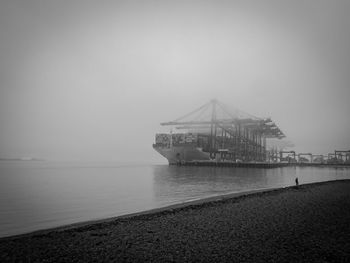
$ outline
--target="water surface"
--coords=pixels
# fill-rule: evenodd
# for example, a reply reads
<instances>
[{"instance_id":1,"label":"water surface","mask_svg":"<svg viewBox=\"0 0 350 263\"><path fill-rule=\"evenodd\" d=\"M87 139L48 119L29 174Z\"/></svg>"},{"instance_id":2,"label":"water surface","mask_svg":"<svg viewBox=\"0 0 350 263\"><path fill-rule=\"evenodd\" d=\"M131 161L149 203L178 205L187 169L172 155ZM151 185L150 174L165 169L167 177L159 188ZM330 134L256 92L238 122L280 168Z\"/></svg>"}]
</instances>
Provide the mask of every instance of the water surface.
<instances>
[{"instance_id":1,"label":"water surface","mask_svg":"<svg viewBox=\"0 0 350 263\"><path fill-rule=\"evenodd\" d=\"M190 167L182 167L162 165L136 165L77 163L19 162L0 162L0 237L12 235L84 221L117 216L164 206L209 196L255 189L289 186L294 184L295 177L299 178L299 183L307 183L340 179L350 179L350 169L346 168L289 167L270 169L242 168Z\"/></svg>"}]
</instances>

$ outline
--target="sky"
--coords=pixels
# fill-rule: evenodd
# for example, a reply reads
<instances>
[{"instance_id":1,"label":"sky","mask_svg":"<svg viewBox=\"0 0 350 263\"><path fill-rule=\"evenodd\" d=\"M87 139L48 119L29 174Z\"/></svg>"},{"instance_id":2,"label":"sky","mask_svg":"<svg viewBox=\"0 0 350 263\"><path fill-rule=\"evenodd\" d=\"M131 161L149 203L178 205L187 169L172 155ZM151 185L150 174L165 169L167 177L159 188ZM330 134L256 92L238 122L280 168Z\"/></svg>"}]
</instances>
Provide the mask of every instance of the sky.
<instances>
[{"instance_id":1,"label":"sky","mask_svg":"<svg viewBox=\"0 0 350 263\"><path fill-rule=\"evenodd\" d=\"M96 1L5 0L0 3L0 157L31 156L53 160L97 160L166 163L165 159L152 149L155 133L165 131L158 123L174 120L214 98L258 117L271 117L294 145L295 151L323 154L336 150L350 150L350 51L350 1L328 1L324 0L294 1L266 0L244 1Z\"/></svg>"}]
</instances>

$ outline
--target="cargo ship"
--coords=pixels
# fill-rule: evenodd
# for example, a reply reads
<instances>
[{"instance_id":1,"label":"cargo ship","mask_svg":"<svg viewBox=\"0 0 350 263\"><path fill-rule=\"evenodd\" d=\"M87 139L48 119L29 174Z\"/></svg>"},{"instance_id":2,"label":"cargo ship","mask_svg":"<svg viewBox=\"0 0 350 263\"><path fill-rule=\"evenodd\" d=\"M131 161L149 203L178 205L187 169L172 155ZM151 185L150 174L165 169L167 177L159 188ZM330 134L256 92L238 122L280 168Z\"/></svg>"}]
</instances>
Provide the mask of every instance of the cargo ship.
<instances>
[{"instance_id":1,"label":"cargo ship","mask_svg":"<svg viewBox=\"0 0 350 263\"><path fill-rule=\"evenodd\" d=\"M213 99L197 109L173 121L161 123L162 126L170 126L170 133L156 133L153 148L164 157L168 160L169 164L182 164L190 162L210 161L221 162L266 162L268 154L266 147L266 140L270 138L282 139L286 136L270 118L259 118L236 109L233 111L229 110L227 106L217 100Z\"/></svg>"}]
</instances>

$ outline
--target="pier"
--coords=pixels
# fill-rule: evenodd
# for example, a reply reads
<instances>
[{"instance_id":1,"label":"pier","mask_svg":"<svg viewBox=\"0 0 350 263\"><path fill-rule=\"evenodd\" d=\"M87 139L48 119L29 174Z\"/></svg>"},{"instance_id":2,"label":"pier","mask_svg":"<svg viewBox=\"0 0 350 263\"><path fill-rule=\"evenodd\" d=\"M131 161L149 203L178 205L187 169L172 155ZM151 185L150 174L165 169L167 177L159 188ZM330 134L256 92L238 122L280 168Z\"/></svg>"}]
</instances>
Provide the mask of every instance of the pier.
<instances>
[{"instance_id":1,"label":"pier","mask_svg":"<svg viewBox=\"0 0 350 263\"><path fill-rule=\"evenodd\" d=\"M342 167L346 167L350 168L350 163L312 163L300 162L302 163L296 162L290 162L292 163L283 162L271 163L267 162L253 163L255 162L250 163L246 163L242 162L243 163L228 161L223 162L209 161L190 161L186 162L182 162L177 164L179 166L195 166L218 167L224 167L247 168L252 168L269 169L273 168L292 167L337 167L341 168Z\"/></svg>"},{"instance_id":2,"label":"pier","mask_svg":"<svg viewBox=\"0 0 350 263\"><path fill-rule=\"evenodd\" d=\"M181 161L176 164L179 166L198 166L221 167L231 167L254 168L277 168L293 166L296 167L350 167L350 151L343 151L335 150L334 154L331 153L326 155L307 153L295 153L295 151L280 151L278 154L279 158L274 155L271 160L276 160L273 162L269 161L261 162L238 162L227 160L203 160L185 161ZM308 156L310 159L303 158L303 156ZM286 154L289 154L285 157L282 157ZM334 158L335 155L338 158Z\"/></svg>"},{"instance_id":3,"label":"pier","mask_svg":"<svg viewBox=\"0 0 350 263\"><path fill-rule=\"evenodd\" d=\"M199 166L220 167L230 167L251 168L277 168L289 166L291 165L287 163L269 163L265 162L257 163L243 163L228 161L224 162L208 161L190 161L188 162L178 163L179 166Z\"/></svg>"}]
</instances>

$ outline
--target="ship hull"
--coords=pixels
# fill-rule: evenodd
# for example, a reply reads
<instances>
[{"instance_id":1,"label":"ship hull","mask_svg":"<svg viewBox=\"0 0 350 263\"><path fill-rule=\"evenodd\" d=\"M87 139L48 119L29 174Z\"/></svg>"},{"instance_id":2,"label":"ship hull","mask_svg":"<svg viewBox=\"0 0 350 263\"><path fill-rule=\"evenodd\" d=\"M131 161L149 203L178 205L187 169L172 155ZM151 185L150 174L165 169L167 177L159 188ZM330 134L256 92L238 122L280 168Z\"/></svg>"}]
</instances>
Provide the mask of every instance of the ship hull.
<instances>
[{"instance_id":1,"label":"ship hull","mask_svg":"<svg viewBox=\"0 0 350 263\"><path fill-rule=\"evenodd\" d=\"M204 160L210 160L210 156L208 152L203 152L201 148L197 148L192 146L177 146L167 147L157 146L153 146L153 148L168 160L169 164L178 164L182 162L186 162Z\"/></svg>"}]
</instances>

